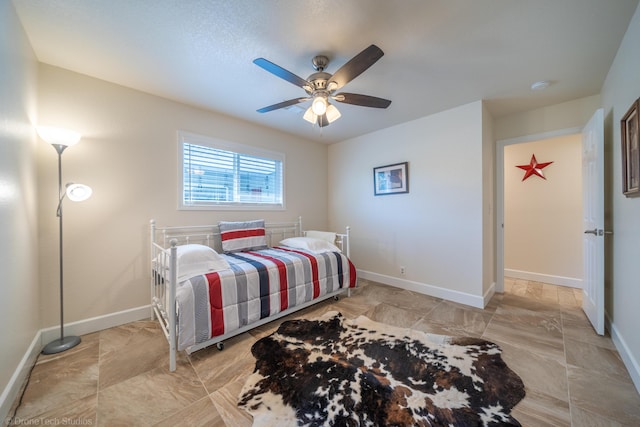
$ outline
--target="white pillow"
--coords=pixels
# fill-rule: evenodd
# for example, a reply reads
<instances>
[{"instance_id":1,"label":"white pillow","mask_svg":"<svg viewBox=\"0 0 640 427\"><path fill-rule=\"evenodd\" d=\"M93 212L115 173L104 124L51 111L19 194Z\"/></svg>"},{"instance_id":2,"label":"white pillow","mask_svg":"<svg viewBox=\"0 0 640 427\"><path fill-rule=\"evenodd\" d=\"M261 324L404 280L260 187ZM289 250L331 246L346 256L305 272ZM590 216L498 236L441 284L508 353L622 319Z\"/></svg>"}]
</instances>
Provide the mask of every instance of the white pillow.
<instances>
[{"instance_id":1,"label":"white pillow","mask_svg":"<svg viewBox=\"0 0 640 427\"><path fill-rule=\"evenodd\" d=\"M330 232L311 230L309 230L305 232L305 236L310 238L321 239L333 244L335 243L336 236L336 232Z\"/></svg>"},{"instance_id":2,"label":"white pillow","mask_svg":"<svg viewBox=\"0 0 640 427\"><path fill-rule=\"evenodd\" d=\"M294 237L285 239L280 242L281 245L300 249L305 249L316 254L319 254L327 252L341 252L339 248L325 240L309 237Z\"/></svg>"},{"instance_id":3,"label":"white pillow","mask_svg":"<svg viewBox=\"0 0 640 427\"><path fill-rule=\"evenodd\" d=\"M207 246L198 244L177 245L177 281L180 282L195 276L221 270L230 269L229 263L213 249ZM164 263L165 267L169 268L169 259L167 257Z\"/></svg>"}]
</instances>

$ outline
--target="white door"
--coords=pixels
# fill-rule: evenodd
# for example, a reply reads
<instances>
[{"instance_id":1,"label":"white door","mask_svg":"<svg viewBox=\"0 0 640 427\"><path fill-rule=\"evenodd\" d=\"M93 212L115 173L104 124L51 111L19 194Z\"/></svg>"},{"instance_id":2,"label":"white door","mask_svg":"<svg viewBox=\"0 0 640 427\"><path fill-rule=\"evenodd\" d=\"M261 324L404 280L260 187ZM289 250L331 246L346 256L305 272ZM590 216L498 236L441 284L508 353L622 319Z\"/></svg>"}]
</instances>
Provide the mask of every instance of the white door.
<instances>
[{"instance_id":1,"label":"white door","mask_svg":"<svg viewBox=\"0 0 640 427\"><path fill-rule=\"evenodd\" d=\"M599 108L582 131L583 216L583 309L598 334L604 335L604 149L603 110Z\"/></svg>"}]
</instances>

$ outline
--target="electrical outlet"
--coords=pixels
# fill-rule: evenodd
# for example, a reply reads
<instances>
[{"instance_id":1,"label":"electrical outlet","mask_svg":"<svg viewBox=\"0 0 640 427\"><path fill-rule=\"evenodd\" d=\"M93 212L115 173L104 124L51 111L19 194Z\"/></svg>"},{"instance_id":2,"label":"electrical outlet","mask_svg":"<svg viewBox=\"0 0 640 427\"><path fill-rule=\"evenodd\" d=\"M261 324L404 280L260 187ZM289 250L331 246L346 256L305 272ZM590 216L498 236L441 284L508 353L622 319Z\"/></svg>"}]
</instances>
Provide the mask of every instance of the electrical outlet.
<instances>
[{"instance_id":1,"label":"electrical outlet","mask_svg":"<svg viewBox=\"0 0 640 427\"><path fill-rule=\"evenodd\" d=\"M405 272L405 268L404 266L400 266L400 273L403 277L405 275L406 271Z\"/></svg>"}]
</instances>

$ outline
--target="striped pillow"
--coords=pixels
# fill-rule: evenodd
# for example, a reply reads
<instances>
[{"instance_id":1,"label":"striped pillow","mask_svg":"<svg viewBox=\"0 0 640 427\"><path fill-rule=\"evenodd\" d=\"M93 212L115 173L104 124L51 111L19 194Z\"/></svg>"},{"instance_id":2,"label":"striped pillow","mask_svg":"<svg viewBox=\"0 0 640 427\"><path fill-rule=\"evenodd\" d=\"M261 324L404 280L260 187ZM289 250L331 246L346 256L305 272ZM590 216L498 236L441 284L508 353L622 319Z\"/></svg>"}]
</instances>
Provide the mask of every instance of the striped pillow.
<instances>
[{"instance_id":1,"label":"striped pillow","mask_svg":"<svg viewBox=\"0 0 640 427\"><path fill-rule=\"evenodd\" d=\"M263 249L267 248L266 236L264 220L252 220L254 221L234 222L227 222L223 221L219 222L219 227L221 236L222 250L227 253Z\"/></svg>"}]
</instances>

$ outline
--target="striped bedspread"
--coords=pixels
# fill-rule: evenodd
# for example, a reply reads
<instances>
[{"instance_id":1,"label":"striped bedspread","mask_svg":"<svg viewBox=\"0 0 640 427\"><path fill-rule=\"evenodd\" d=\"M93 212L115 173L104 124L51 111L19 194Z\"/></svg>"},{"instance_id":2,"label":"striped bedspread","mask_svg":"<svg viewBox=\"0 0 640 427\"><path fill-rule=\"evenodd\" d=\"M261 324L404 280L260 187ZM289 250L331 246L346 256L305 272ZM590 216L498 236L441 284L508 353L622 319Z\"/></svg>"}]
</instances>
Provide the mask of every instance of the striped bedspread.
<instances>
[{"instance_id":1,"label":"striped bedspread","mask_svg":"<svg viewBox=\"0 0 640 427\"><path fill-rule=\"evenodd\" d=\"M176 292L178 320L178 349L183 350L191 346L230 332L290 308L312 300L339 289L356 286L356 269L344 254L333 252L314 254L304 250L285 247L277 247L257 251L234 253L225 255L232 269L196 276L179 283Z\"/></svg>"}]
</instances>

